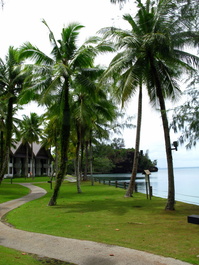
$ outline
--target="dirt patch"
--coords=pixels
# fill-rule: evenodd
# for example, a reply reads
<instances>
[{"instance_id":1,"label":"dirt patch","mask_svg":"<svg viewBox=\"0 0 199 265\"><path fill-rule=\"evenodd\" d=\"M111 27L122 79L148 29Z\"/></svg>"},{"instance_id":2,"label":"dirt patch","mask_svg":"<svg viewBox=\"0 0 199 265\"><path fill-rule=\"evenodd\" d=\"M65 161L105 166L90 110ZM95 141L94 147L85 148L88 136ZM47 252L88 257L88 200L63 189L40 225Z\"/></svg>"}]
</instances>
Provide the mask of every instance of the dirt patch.
<instances>
[{"instance_id":1,"label":"dirt patch","mask_svg":"<svg viewBox=\"0 0 199 265\"><path fill-rule=\"evenodd\" d=\"M78 264L71 263L64 261L52 258L45 257L39 256L35 254L27 254L31 256L38 261L42 263L40 264L49 265L76 265Z\"/></svg>"}]
</instances>

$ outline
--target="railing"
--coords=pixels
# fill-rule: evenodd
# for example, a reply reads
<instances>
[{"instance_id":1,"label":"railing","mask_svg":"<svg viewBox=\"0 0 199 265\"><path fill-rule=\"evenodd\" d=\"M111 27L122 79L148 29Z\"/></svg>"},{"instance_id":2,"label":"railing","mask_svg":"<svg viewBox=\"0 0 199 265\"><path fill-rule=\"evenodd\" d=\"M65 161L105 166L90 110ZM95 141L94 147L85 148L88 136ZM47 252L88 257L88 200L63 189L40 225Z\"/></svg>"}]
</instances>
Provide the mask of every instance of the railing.
<instances>
[{"instance_id":1,"label":"railing","mask_svg":"<svg viewBox=\"0 0 199 265\"><path fill-rule=\"evenodd\" d=\"M103 185L108 184L110 186L115 186L116 188L120 188L127 189L128 185L128 180L130 180L130 178L128 177L120 177L117 181L115 177L92 177L91 179L90 177L92 185L94 185L94 182L97 182L105 184ZM125 181L122 181L123 180Z\"/></svg>"}]
</instances>

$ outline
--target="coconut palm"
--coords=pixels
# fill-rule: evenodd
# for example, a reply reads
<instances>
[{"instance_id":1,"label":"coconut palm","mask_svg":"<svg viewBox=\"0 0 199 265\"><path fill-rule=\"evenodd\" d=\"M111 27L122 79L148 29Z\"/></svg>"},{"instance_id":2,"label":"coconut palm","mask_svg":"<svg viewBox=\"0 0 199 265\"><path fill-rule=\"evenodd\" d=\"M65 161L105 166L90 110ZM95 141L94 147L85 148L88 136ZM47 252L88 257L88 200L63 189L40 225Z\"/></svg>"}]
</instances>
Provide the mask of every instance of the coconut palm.
<instances>
[{"instance_id":1,"label":"coconut palm","mask_svg":"<svg viewBox=\"0 0 199 265\"><path fill-rule=\"evenodd\" d=\"M105 35L106 39L108 37L115 39L115 48L122 51L114 57L105 73L104 77L113 76L117 83L116 90L115 88L116 95L122 102L122 107L126 101L128 101L138 90L138 109L137 126L135 146L133 165L132 174L128 189L127 188L126 196L132 196L137 171L139 155L140 137L141 129L142 107L142 82L144 77L142 71L145 63L144 59L141 55L142 44L142 38L139 34L139 28L136 23L132 23L132 18L129 14L123 17L130 25L132 29L130 30L125 30L114 28L106 28L101 30Z\"/></svg>"},{"instance_id":2,"label":"coconut palm","mask_svg":"<svg viewBox=\"0 0 199 265\"><path fill-rule=\"evenodd\" d=\"M42 139L42 144L48 148L54 148L55 159L55 163L54 172L52 172L52 177L53 177L55 172L58 172L58 166L59 152L58 147L60 140L60 134L59 136L60 130L59 131L60 126L59 111L57 113L57 109L58 109L56 105L54 105L49 108L48 109L47 113L45 113L45 118L43 136L41 137Z\"/></svg>"},{"instance_id":3,"label":"coconut palm","mask_svg":"<svg viewBox=\"0 0 199 265\"><path fill-rule=\"evenodd\" d=\"M5 63L1 58L0 63L0 86L1 90L0 95L1 101L6 103L7 108L5 112L6 113L5 122L5 151L4 156L3 163L0 174L0 182L1 182L6 171L8 163L10 149L13 130L13 116L18 102L19 96L21 92L24 85L24 82L28 75L28 71L24 72L23 70L22 61L20 57L20 53L19 49L15 49L14 47L9 47L8 53L5 59Z\"/></svg>"},{"instance_id":4,"label":"coconut palm","mask_svg":"<svg viewBox=\"0 0 199 265\"><path fill-rule=\"evenodd\" d=\"M35 113L30 113L30 117L26 115L23 115L23 119L20 124L20 139L25 146L26 144L26 154L25 173L25 177L29 176L28 175L28 157L29 143L31 146L31 165L30 172L32 173L32 177L34 177L35 174L33 162L33 144L34 142L39 143L40 137L41 139L42 131L41 127L42 121L42 117L39 116Z\"/></svg>"},{"instance_id":5,"label":"coconut palm","mask_svg":"<svg viewBox=\"0 0 199 265\"><path fill-rule=\"evenodd\" d=\"M52 99L53 94L59 95L60 117L61 124L60 135L60 162L59 171L57 174L56 182L53 194L49 203L49 205L55 205L60 187L65 175L68 156L68 149L70 133L70 127L71 115L69 99L70 97L70 93L73 88L71 85L76 73L81 69L92 67L95 53L93 48L87 43L79 47L77 45L77 39L79 32L83 27L82 25L75 23L68 24L68 27L63 28L61 34L61 40L56 41L53 33L45 21L42 22L48 27L50 33L49 38L52 45L52 51L50 57L28 42L22 48L23 56L27 58L32 58L38 67L39 68L34 67L35 75L35 86L29 89L29 93L31 91L40 90L40 99L48 97L49 94ZM94 37L91 41L95 41Z\"/></svg>"},{"instance_id":6,"label":"coconut palm","mask_svg":"<svg viewBox=\"0 0 199 265\"><path fill-rule=\"evenodd\" d=\"M112 60L106 75L116 75L118 72L122 78L118 82L118 86L122 92L124 101L129 98L135 88L142 83L147 84L147 89L151 102L158 103L160 108L164 132L168 169L168 199L166 209L173 210L175 201L175 194L173 166L169 128L165 102L165 98L175 99L180 93L179 87L175 79L179 77L183 70L189 71L193 71L193 64L198 62L198 57L183 51L184 47L196 34L188 30L184 31L185 28L182 27L180 17L175 18L169 15L173 9L178 10L175 1L159 0L155 6L153 1L147 0L144 6L140 0L137 0L138 6L138 12L134 19L129 14L123 17L130 23L132 30L130 31L112 28L106 28L102 30L106 37L110 37L115 38L116 43L116 47L123 50Z\"/></svg>"},{"instance_id":7,"label":"coconut palm","mask_svg":"<svg viewBox=\"0 0 199 265\"><path fill-rule=\"evenodd\" d=\"M82 167L83 155L84 147L88 152L88 143L90 142L91 132L94 128L96 121L101 122L101 126L105 126L108 122L112 122L117 116L116 108L113 101L109 100L106 92L103 86L99 86L98 79L104 71L98 68L91 68L93 69L88 69L82 73L80 73L81 77L79 75L76 80L75 99L73 103L72 115L72 119L75 123L74 127L75 127L77 138L76 150L77 180L78 188L78 192L81 192L80 185L80 177L82 174ZM84 80L82 82L78 80Z\"/></svg>"}]
</instances>

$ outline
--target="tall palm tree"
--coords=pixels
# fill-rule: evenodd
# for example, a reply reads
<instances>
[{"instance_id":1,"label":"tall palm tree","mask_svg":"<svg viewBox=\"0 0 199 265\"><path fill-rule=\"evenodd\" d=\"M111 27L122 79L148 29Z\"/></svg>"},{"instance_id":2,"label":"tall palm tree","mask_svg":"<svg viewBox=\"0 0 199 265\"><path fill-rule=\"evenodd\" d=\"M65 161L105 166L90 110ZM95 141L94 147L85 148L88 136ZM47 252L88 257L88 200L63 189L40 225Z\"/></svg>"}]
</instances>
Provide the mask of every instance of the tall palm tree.
<instances>
[{"instance_id":1,"label":"tall palm tree","mask_svg":"<svg viewBox=\"0 0 199 265\"><path fill-rule=\"evenodd\" d=\"M185 31L181 24L180 16L174 19L173 15L169 16L173 10L179 11L174 1L164 0L159 0L155 6L154 1L147 0L145 4L142 4L141 0L137 0L138 6L138 12L134 19L129 15L124 16L124 19L128 21L132 28L131 32L113 28L103 29L105 36L115 37L117 47L124 49L112 61L108 70L107 74L116 74L118 71L123 79L119 84L119 89L123 83L122 89L124 96L125 88L128 88L126 95L131 95L133 89L141 82L146 84L148 92L151 102L159 104L160 108L164 132L166 153L167 157L168 173L168 199L166 209L173 210L175 201L174 174L168 121L165 103L165 98L175 99L180 92L176 79L181 74L183 70L192 72L194 63L198 62L197 56L184 52L183 49L186 44L198 34L189 31ZM138 82L133 82L137 78ZM136 66L136 71L133 70Z\"/></svg>"},{"instance_id":2,"label":"tall palm tree","mask_svg":"<svg viewBox=\"0 0 199 265\"><path fill-rule=\"evenodd\" d=\"M129 15L125 15L124 18L131 26L131 30L126 30L115 28L106 28L101 30L105 37L105 38L110 37L115 40L115 48L121 51L114 57L105 73L104 77L113 76L116 81L117 85L115 89L116 95L122 102L122 107L138 90L138 110L137 125L135 147L133 163L132 173L129 185L126 193L126 197L132 196L133 190L134 188L137 171L139 155L140 137L141 131L142 109L142 84L144 81L143 68L145 63L144 59L141 55L142 45L142 38L139 34L139 28L137 24L133 22L133 18Z\"/></svg>"},{"instance_id":3,"label":"tall palm tree","mask_svg":"<svg viewBox=\"0 0 199 265\"><path fill-rule=\"evenodd\" d=\"M5 63L1 58L0 61L0 89L1 87L0 95L1 101L6 102L7 107L6 111L5 124L5 151L4 156L3 163L0 174L0 184L2 180L7 168L11 143L12 136L13 130L13 115L17 105L20 94L24 85L24 82L29 74L23 71L23 67L19 49L15 49L14 47L9 47L8 53L5 59Z\"/></svg>"},{"instance_id":4,"label":"tall palm tree","mask_svg":"<svg viewBox=\"0 0 199 265\"><path fill-rule=\"evenodd\" d=\"M63 28L61 34L61 40L56 41L53 33L45 21L43 19L43 22L49 30L49 37L52 47L51 56L46 55L36 47L29 43L27 43L22 47L23 56L27 58L32 58L37 66L41 66L37 68L34 68L37 75L35 75L35 86L31 90L39 89L41 92L40 98L45 97L48 95L59 94L60 118L61 123L60 136L60 162L59 171L57 175L56 182L53 194L49 202L49 206L55 205L60 187L65 175L68 156L68 151L70 132L70 126L71 114L69 101L70 95L71 84L74 77L79 70L85 68L92 66L95 53L93 49L87 43L79 47L77 45L77 39L79 32L83 27L82 25L75 23L68 24L68 27Z\"/></svg>"},{"instance_id":5,"label":"tall palm tree","mask_svg":"<svg viewBox=\"0 0 199 265\"><path fill-rule=\"evenodd\" d=\"M73 103L72 115L72 119L75 123L74 128L75 126L77 137L77 147L76 151L77 171L76 169L77 175L78 192L81 192L80 186L79 184L82 173L82 165L84 150L85 147L88 152L88 143L90 142L91 132L94 128L94 120L103 121L103 124L100 125L104 127L106 123L111 122L117 117L116 107L114 103L108 99L107 92L103 86L99 86L99 79L103 72L103 70L97 67L95 68L87 69L79 74L75 82L76 86L75 93L75 99Z\"/></svg>"},{"instance_id":6,"label":"tall palm tree","mask_svg":"<svg viewBox=\"0 0 199 265\"><path fill-rule=\"evenodd\" d=\"M41 139L42 137L42 144L48 148L54 148L55 159L55 163L54 172L52 172L52 177L53 177L55 172L58 172L58 168L59 162L58 164L59 158L59 151L58 146L60 142L60 129L59 131L60 126L59 111L57 111L57 107L56 105L52 105L45 114L44 130Z\"/></svg>"}]
</instances>

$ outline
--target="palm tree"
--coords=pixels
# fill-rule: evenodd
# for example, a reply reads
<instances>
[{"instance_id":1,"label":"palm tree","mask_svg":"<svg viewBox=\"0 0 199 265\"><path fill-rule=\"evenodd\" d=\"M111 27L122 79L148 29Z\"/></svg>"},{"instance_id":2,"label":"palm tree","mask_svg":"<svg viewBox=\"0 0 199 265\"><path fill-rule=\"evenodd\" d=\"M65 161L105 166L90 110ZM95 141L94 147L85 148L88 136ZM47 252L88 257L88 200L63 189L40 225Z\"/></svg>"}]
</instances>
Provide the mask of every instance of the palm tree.
<instances>
[{"instance_id":1,"label":"palm tree","mask_svg":"<svg viewBox=\"0 0 199 265\"><path fill-rule=\"evenodd\" d=\"M142 4L141 0L137 0L138 6L138 12L134 19L129 15L123 17L128 21L132 28L132 32L111 28L102 29L106 36L112 36L116 37L116 47L123 48L122 52L117 55L110 64L107 74L116 74L115 67L123 79L119 84L123 83L122 89L124 96L125 87L132 90L127 90L127 99L136 85L141 84L140 81L146 83L148 92L151 102L159 104L160 108L164 132L168 169L168 199L166 209L173 210L175 201L174 175L173 170L173 163L171 149L171 145L168 120L165 103L165 98L175 99L180 92L176 79L181 74L183 70L192 71L194 63L198 62L198 57L183 51L184 47L196 34L187 30L187 33L181 26L180 16L176 19L169 15L173 9L178 10L175 1L159 0L155 6L153 1L147 0L145 5ZM133 71L137 64L136 70L139 69L139 71ZM138 82L132 81L137 78ZM128 87L126 84L132 84Z\"/></svg>"},{"instance_id":2,"label":"palm tree","mask_svg":"<svg viewBox=\"0 0 199 265\"><path fill-rule=\"evenodd\" d=\"M72 105L72 118L76 132L77 137L76 152L76 165L78 192L81 192L80 183L80 178L82 174L82 166L84 151L84 147L86 151L86 161L88 166L88 145L91 139L91 131L94 130L94 121L98 120L102 122L101 126L105 126L106 123L111 122L116 119L117 115L115 104L107 98L107 92L103 86L99 86L99 79L103 72L103 70L97 67L95 68L87 69L78 75L75 81L76 88L74 92L76 100L75 99ZM87 167L85 167L85 171L87 171Z\"/></svg>"},{"instance_id":3,"label":"palm tree","mask_svg":"<svg viewBox=\"0 0 199 265\"><path fill-rule=\"evenodd\" d=\"M1 90L0 95L1 100L7 104L7 108L5 112L6 113L5 122L5 150L3 162L0 174L0 184L2 180L7 168L11 143L12 136L13 130L13 119L14 109L16 109L17 103L21 92L24 85L24 82L28 75L28 71L24 72L22 65L22 61L20 57L20 53L19 49L16 49L12 47L9 47L8 53L5 59L5 63L1 58L0 63L0 86Z\"/></svg>"},{"instance_id":4,"label":"palm tree","mask_svg":"<svg viewBox=\"0 0 199 265\"><path fill-rule=\"evenodd\" d=\"M26 115L23 115L23 119L20 124L20 138L23 144L26 145L26 150L25 177L29 176L28 175L28 147L30 143L31 147L31 165L30 172L32 173L32 177L36 176L35 175L34 167L33 162L33 144L34 142L38 143L42 134L41 126L42 122L42 117L40 117L35 113L30 113L30 117Z\"/></svg>"},{"instance_id":5,"label":"palm tree","mask_svg":"<svg viewBox=\"0 0 199 265\"><path fill-rule=\"evenodd\" d=\"M137 125L135 147L133 165L132 174L128 188L126 193L126 197L132 196L133 190L134 188L137 171L139 155L140 138L141 130L142 108L142 85L144 77L142 71L145 63L144 59L141 55L142 44L142 38L139 34L139 28L136 23L133 23L133 18L129 15L125 15L124 18L130 25L132 29L130 30L125 30L114 28L107 28L100 30L105 34L105 38L110 37L115 39L115 46L117 50L123 50L114 57L105 73L104 77L113 76L117 83L117 86L115 90L117 98L118 96L122 102L122 106L124 106L124 103L130 99L138 90L139 95L138 98L138 110Z\"/></svg>"},{"instance_id":6,"label":"palm tree","mask_svg":"<svg viewBox=\"0 0 199 265\"><path fill-rule=\"evenodd\" d=\"M42 22L48 27L50 33L49 35L50 41L53 47L52 49L51 56L46 55L36 47L27 42L23 47L22 50L24 57L33 59L36 65L41 66L37 68L34 68L37 75L35 75L35 86L29 89L32 90L39 89L41 99L49 95L59 94L60 118L61 123L60 136L60 162L59 171L57 175L54 191L49 203L50 206L55 205L60 187L65 176L68 157L68 151L70 132L70 128L71 114L69 100L72 87L71 85L75 75L81 69L92 66L95 53L91 46L86 43L78 48L77 43L77 39L79 32L83 27L82 25L75 23L68 24L68 27L62 29L61 38L60 40L56 41L53 33L45 21Z\"/></svg>"},{"instance_id":7,"label":"palm tree","mask_svg":"<svg viewBox=\"0 0 199 265\"><path fill-rule=\"evenodd\" d=\"M54 172L52 172L52 177L53 177L55 172L58 172L58 168L59 154L58 146L60 142L60 134L59 136L60 130L59 131L60 126L59 111L57 111L57 107L56 105L52 105L45 114L44 130L41 139L43 145L51 149L52 148L54 148L55 159L55 163Z\"/></svg>"}]
</instances>

